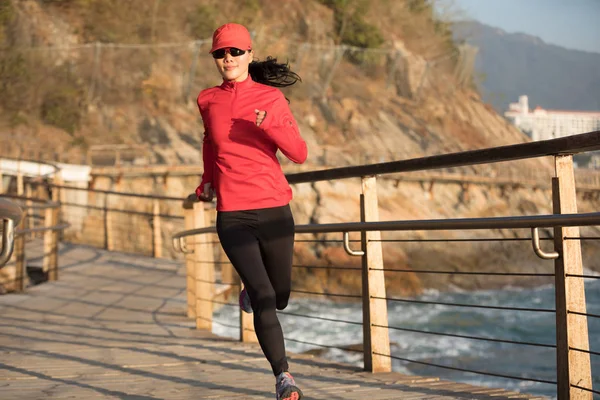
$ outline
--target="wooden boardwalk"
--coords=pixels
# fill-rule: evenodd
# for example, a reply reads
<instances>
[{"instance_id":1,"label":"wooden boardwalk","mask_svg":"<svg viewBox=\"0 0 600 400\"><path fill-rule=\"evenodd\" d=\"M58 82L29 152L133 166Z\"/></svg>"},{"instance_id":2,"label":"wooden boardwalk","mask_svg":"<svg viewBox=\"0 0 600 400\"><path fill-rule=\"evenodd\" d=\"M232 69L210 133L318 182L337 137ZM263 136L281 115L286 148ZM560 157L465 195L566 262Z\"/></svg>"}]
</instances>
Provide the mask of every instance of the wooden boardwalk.
<instances>
[{"instance_id":1,"label":"wooden boardwalk","mask_svg":"<svg viewBox=\"0 0 600 400\"><path fill-rule=\"evenodd\" d=\"M63 245L61 249L59 281L28 288L27 293L0 296L0 399L129 399L133 400L170 399L274 399L274 381L269 367L257 345L244 344L194 329L194 323L186 318L184 263L109 252L80 246ZM409 376L393 373L371 375L356 368L306 355L289 354L292 371L307 399L490 399L539 398L497 389L483 388L425 377Z\"/></svg>"}]
</instances>

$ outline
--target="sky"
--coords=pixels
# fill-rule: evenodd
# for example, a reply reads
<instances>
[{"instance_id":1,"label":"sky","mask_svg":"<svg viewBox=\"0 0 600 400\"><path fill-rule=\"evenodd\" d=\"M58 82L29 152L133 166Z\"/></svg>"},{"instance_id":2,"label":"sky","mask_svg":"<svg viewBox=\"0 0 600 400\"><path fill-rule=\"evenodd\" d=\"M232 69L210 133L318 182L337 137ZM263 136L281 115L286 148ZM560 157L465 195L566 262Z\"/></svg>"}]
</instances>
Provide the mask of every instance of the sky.
<instances>
[{"instance_id":1,"label":"sky","mask_svg":"<svg viewBox=\"0 0 600 400\"><path fill-rule=\"evenodd\" d=\"M600 53L600 0L439 0L442 8L449 11L452 18L469 19L474 19L485 24L500 28L510 33L520 32L539 37L545 42L572 49Z\"/></svg>"}]
</instances>

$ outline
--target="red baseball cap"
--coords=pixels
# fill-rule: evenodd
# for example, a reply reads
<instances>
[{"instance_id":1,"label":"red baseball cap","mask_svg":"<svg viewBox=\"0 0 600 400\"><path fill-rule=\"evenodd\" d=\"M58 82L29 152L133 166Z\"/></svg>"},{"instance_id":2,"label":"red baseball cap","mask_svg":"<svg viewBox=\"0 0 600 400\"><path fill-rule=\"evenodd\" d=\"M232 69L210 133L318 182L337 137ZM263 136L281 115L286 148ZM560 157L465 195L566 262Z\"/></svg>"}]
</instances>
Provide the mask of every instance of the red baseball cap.
<instances>
[{"instance_id":1,"label":"red baseball cap","mask_svg":"<svg viewBox=\"0 0 600 400\"><path fill-rule=\"evenodd\" d=\"M246 27L242 25L234 23L228 23L216 29L213 35L212 47L209 53L222 48L234 47L243 50L250 50L252 47L252 42L250 34Z\"/></svg>"}]
</instances>

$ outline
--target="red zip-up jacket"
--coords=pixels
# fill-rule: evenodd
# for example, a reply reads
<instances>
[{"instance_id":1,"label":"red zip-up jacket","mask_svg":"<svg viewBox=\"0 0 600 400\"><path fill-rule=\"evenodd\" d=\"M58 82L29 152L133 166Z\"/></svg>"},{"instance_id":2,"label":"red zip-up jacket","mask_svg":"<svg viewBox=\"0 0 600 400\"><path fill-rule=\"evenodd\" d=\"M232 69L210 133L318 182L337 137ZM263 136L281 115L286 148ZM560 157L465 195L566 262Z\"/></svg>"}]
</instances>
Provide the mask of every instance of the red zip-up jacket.
<instances>
[{"instance_id":1,"label":"red zip-up jacket","mask_svg":"<svg viewBox=\"0 0 600 400\"><path fill-rule=\"evenodd\" d=\"M203 142L203 154L204 170L200 187L203 191L205 183L210 183L217 196L217 211L229 211L257 209L281 206L288 204L292 197L292 192L276 156L277 150L281 150L284 155L295 163L303 163L307 157L307 147L299 132L297 124L282 92L277 88L257 83L249 77L244 81L240 82L225 81L219 86L203 90L199 95L197 100L205 130ZM256 116L255 109L266 111L266 116L260 126L256 126Z\"/></svg>"}]
</instances>

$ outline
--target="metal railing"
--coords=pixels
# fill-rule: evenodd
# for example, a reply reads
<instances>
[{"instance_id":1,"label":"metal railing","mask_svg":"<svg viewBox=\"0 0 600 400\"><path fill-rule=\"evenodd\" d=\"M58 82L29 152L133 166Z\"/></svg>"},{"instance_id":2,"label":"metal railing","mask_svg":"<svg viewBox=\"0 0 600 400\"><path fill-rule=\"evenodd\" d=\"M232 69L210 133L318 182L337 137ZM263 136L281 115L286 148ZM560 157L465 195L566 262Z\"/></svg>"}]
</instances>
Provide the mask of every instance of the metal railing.
<instances>
[{"instance_id":1,"label":"metal railing","mask_svg":"<svg viewBox=\"0 0 600 400\"><path fill-rule=\"evenodd\" d=\"M557 385L558 399L591 399L592 394L600 394L592 386L590 356L600 356L589 348L587 318L600 318L586 311L583 279L599 279L583 273L580 241L589 239L580 235L579 226L600 226L600 212L577 213L572 154L600 149L600 131L564 138L422 158L369 165L298 173L285 176L291 184L354 178L362 178L361 222L300 225L295 228L298 235L309 234L339 233L343 235L340 241L349 255L362 257L362 267L343 267L339 270L361 272L362 295L296 290L292 292L331 297L362 299L363 309L363 322L349 321L281 312L287 315L363 326L363 352L365 369L375 372L391 370L391 359L472 373L533 382ZM551 179L553 214L541 215L451 219L379 221L376 181L378 175L512 161L545 156L554 156L556 176ZM466 271L395 269L384 269L381 231L423 231L490 230L495 229L529 229L532 237L514 240L531 240L531 248L540 259L554 261L554 273L498 273ZM537 308L511 307L426 301L386 296L384 273L391 272L418 274L448 274L536 276L555 277L556 308ZM556 349L557 367L555 380L511 375L487 371L476 371L412 359L391 354L388 330L395 330L521 345L535 346ZM556 344L523 342L512 340L445 333L432 330L417 330L388 324L387 301L420 304L435 304L451 307L468 307L526 312L554 313L556 320ZM213 321L213 304L238 306L214 297L216 283L236 284L232 278L216 280L212 246L219 242L209 240L206 234L215 234L215 227L206 223L205 206L200 203L186 204L186 220L196 221L195 227L172 235L173 246L186 254L187 271L188 316L196 319L198 329L211 329ZM246 341L254 341L251 317L240 312L240 339ZM543 250L540 243L539 228L553 228L554 236L543 240L553 240L554 249ZM360 249L351 249L350 232L361 232ZM286 340L328 348L341 348L336 346L313 343L286 337ZM333 268L326 266L294 265L293 268ZM483 238L490 241L498 238Z\"/></svg>"},{"instance_id":2,"label":"metal railing","mask_svg":"<svg viewBox=\"0 0 600 400\"><path fill-rule=\"evenodd\" d=\"M0 219L2 219L3 226L2 235L2 248L0 254L0 268L2 268L8 261L12 255L14 247L14 243L15 227L19 225L23 215L23 210L18 205L11 201L0 198Z\"/></svg>"},{"instance_id":3,"label":"metal railing","mask_svg":"<svg viewBox=\"0 0 600 400\"><path fill-rule=\"evenodd\" d=\"M58 250L60 232L69 227L69 223L59 222L60 204L52 201L15 195L4 194L0 196L0 202L11 203L22 211L20 221L14 230L14 257L15 269L13 282L1 282L5 284L12 283L14 293L25 291L27 284L27 242L31 242L41 235L42 261L42 269L47 276L47 280L53 281L58 279ZM26 222L34 219L38 220L42 223L36 225L31 222L26 226ZM15 202L20 202L22 206L17 206ZM37 212L41 215L35 215L33 211ZM6 261L11 260L9 255Z\"/></svg>"}]
</instances>

